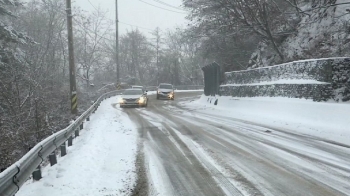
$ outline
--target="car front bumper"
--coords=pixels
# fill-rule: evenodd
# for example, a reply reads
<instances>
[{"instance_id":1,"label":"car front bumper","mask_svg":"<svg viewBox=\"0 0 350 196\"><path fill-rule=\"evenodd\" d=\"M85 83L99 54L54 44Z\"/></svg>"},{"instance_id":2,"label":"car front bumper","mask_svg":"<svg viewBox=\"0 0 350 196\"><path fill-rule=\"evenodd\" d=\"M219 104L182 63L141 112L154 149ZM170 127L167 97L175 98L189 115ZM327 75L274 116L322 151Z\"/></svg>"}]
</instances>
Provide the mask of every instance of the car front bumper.
<instances>
[{"instance_id":1,"label":"car front bumper","mask_svg":"<svg viewBox=\"0 0 350 196\"><path fill-rule=\"evenodd\" d=\"M125 101L119 102L119 103L121 107L136 107L145 106L147 102L145 101L141 102L138 100L127 101L123 100Z\"/></svg>"},{"instance_id":2,"label":"car front bumper","mask_svg":"<svg viewBox=\"0 0 350 196\"><path fill-rule=\"evenodd\" d=\"M157 96L157 97L162 98L173 99L174 98L174 94L170 92L171 93L167 93L163 92L162 93L158 93Z\"/></svg>"}]
</instances>

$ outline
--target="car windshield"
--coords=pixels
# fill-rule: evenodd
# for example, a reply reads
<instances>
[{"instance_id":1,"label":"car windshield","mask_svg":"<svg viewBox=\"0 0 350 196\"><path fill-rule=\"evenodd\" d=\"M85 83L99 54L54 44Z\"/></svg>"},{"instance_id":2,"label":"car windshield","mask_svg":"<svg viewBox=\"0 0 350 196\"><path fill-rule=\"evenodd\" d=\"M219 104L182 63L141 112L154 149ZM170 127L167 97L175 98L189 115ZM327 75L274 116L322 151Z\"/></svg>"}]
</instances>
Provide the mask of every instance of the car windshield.
<instances>
[{"instance_id":1,"label":"car windshield","mask_svg":"<svg viewBox=\"0 0 350 196\"><path fill-rule=\"evenodd\" d=\"M159 88L162 89L172 89L172 85L160 85Z\"/></svg>"},{"instance_id":2,"label":"car windshield","mask_svg":"<svg viewBox=\"0 0 350 196\"><path fill-rule=\"evenodd\" d=\"M139 95L143 94L143 91L140 89L132 89L128 90L125 90L123 94L126 95Z\"/></svg>"}]
</instances>

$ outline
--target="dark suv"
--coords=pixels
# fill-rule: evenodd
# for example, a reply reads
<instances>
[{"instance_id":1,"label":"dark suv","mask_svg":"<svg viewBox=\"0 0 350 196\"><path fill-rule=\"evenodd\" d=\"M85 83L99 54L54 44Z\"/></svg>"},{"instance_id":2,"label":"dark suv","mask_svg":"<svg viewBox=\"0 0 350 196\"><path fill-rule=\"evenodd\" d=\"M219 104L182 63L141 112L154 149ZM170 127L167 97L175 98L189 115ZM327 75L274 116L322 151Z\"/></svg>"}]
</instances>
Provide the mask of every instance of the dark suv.
<instances>
[{"instance_id":1,"label":"dark suv","mask_svg":"<svg viewBox=\"0 0 350 196\"><path fill-rule=\"evenodd\" d=\"M172 100L174 100L175 97L173 85L172 84L163 83L159 84L159 85L157 89L157 99L164 98Z\"/></svg>"}]
</instances>

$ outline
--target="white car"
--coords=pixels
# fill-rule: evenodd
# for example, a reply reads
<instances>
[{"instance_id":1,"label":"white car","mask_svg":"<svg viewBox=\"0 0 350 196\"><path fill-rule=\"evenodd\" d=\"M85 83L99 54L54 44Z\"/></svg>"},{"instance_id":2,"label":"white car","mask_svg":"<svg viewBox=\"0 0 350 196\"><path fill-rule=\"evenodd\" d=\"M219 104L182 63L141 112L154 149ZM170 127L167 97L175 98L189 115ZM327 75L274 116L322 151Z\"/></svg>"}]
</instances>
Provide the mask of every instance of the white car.
<instances>
[{"instance_id":1,"label":"white car","mask_svg":"<svg viewBox=\"0 0 350 196\"><path fill-rule=\"evenodd\" d=\"M145 88L142 86L136 86L134 85L130 87L133 89L140 89L144 91L145 91Z\"/></svg>"},{"instance_id":2,"label":"white car","mask_svg":"<svg viewBox=\"0 0 350 196\"><path fill-rule=\"evenodd\" d=\"M162 83L158 86L157 93L157 99L164 98L172 100L174 100L175 97L173 85L172 84Z\"/></svg>"},{"instance_id":3,"label":"white car","mask_svg":"<svg viewBox=\"0 0 350 196\"><path fill-rule=\"evenodd\" d=\"M122 94L119 100L120 108L129 107L147 107L148 103L148 101L147 92L144 93L142 89L135 88L133 89L126 89Z\"/></svg>"}]
</instances>

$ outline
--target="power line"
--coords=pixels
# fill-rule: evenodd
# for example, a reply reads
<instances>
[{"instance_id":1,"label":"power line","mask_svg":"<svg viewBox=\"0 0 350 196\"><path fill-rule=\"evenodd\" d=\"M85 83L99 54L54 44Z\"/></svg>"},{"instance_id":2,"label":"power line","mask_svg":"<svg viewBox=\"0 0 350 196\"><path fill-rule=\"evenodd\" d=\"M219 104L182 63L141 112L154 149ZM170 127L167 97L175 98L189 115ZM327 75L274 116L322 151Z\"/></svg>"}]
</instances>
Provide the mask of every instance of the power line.
<instances>
[{"instance_id":1,"label":"power line","mask_svg":"<svg viewBox=\"0 0 350 196\"><path fill-rule=\"evenodd\" d=\"M88 0L89 4L96 10L99 10L90 2L92 1Z\"/></svg>"},{"instance_id":2,"label":"power line","mask_svg":"<svg viewBox=\"0 0 350 196\"><path fill-rule=\"evenodd\" d=\"M154 5L149 3L142 0L139 0L139 1L154 7L168 11L181 14L186 14L186 15L188 14L184 12L180 12L168 9Z\"/></svg>"},{"instance_id":3,"label":"power line","mask_svg":"<svg viewBox=\"0 0 350 196\"><path fill-rule=\"evenodd\" d=\"M141 29L150 30L148 31L153 31L153 29L149 29L149 28L142 27L135 25L129 24L124 22L118 21L121 23L125 25L130 25L128 26L136 27Z\"/></svg>"},{"instance_id":4,"label":"power line","mask_svg":"<svg viewBox=\"0 0 350 196\"><path fill-rule=\"evenodd\" d=\"M176 9L183 11L187 11L179 7L171 5L162 1L158 0L153 0L155 1L166 6Z\"/></svg>"},{"instance_id":5,"label":"power line","mask_svg":"<svg viewBox=\"0 0 350 196\"><path fill-rule=\"evenodd\" d=\"M100 35L94 31L86 27L79 21L74 17L73 18L74 22L76 22L76 24L82 28L87 31L89 31L94 34L96 34L96 36L106 40L109 41L115 41L110 39L111 38L107 38L105 37ZM63 14L67 14L62 11L58 9L56 10ZM89 36L91 37L90 34Z\"/></svg>"},{"instance_id":6,"label":"power line","mask_svg":"<svg viewBox=\"0 0 350 196\"><path fill-rule=\"evenodd\" d=\"M131 27L136 27L141 29L150 30L148 31L153 31L153 29L149 29L149 28L142 27L135 25L123 22L119 20L119 23L126 25L133 26ZM96 6L93 5L90 0L88 0L89 4L97 11L99 10L97 9Z\"/></svg>"}]
</instances>

